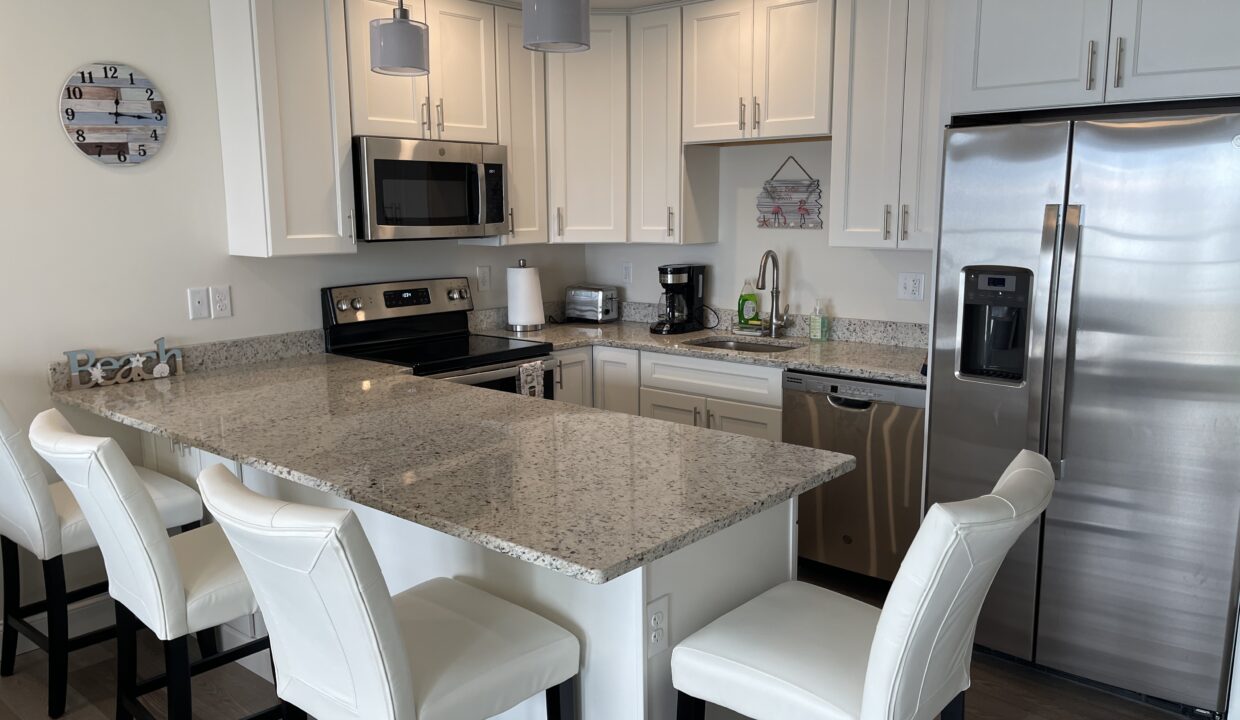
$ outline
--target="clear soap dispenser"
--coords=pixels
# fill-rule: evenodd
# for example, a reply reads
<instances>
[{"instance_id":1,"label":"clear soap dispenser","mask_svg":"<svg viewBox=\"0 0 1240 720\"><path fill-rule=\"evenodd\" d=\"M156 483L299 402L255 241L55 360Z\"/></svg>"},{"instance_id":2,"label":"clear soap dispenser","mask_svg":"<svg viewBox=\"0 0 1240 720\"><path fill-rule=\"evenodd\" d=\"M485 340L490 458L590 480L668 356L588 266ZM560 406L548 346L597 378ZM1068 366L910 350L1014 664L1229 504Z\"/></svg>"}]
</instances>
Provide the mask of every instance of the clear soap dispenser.
<instances>
[{"instance_id":1,"label":"clear soap dispenser","mask_svg":"<svg viewBox=\"0 0 1240 720\"><path fill-rule=\"evenodd\" d=\"M816 300L813 313L809 321L809 330L811 340L818 341L827 341L829 332L828 319L824 310L824 301L820 299Z\"/></svg>"}]
</instances>

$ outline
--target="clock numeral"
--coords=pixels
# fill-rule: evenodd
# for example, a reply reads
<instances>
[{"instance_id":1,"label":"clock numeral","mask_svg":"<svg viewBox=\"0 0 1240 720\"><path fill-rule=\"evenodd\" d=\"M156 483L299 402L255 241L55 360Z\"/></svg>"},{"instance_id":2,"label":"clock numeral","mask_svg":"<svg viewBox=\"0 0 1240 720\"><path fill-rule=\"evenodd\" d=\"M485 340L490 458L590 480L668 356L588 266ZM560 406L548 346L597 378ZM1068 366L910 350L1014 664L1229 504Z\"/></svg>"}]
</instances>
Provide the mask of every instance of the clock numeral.
<instances>
[{"instance_id":1,"label":"clock numeral","mask_svg":"<svg viewBox=\"0 0 1240 720\"><path fill-rule=\"evenodd\" d=\"M72 86L70 87L66 87L66 99L82 99L83 95L82 89L80 87Z\"/></svg>"},{"instance_id":2,"label":"clock numeral","mask_svg":"<svg viewBox=\"0 0 1240 720\"><path fill-rule=\"evenodd\" d=\"M126 163L128 160L128 155L123 151L118 151L117 156L116 154L117 160L121 163Z\"/></svg>"},{"instance_id":3,"label":"clock numeral","mask_svg":"<svg viewBox=\"0 0 1240 720\"><path fill-rule=\"evenodd\" d=\"M101 158L102 157L102 153L103 147L101 144L96 144L95 146L97 157Z\"/></svg>"},{"instance_id":4,"label":"clock numeral","mask_svg":"<svg viewBox=\"0 0 1240 720\"><path fill-rule=\"evenodd\" d=\"M154 99L154 92L153 88L146 88L146 99L149 101Z\"/></svg>"},{"instance_id":5,"label":"clock numeral","mask_svg":"<svg viewBox=\"0 0 1240 720\"><path fill-rule=\"evenodd\" d=\"M129 79L129 84L132 85L130 86L135 85L134 75L131 71L128 75Z\"/></svg>"},{"instance_id":6,"label":"clock numeral","mask_svg":"<svg viewBox=\"0 0 1240 720\"><path fill-rule=\"evenodd\" d=\"M82 83L94 84L94 76L93 71L79 71L80 78Z\"/></svg>"},{"instance_id":7,"label":"clock numeral","mask_svg":"<svg viewBox=\"0 0 1240 720\"><path fill-rule=\"evenodd\" d=\"M163 121L164 119L164 112L161 110L155 112L155 119L158 121Z\"/></svg>"},{"instance_id":8,"label":"clock numeral","mask_svg":"<svg viewBox=\"0 0 1240 720\"><path fill-rule=\"evenodd\" d=\"M147 152L145 148L145 144L138 144L138 155L143 157L147 156Z\"/></svg>"},{"instance_id":9,"label":"clock numeral","mask_svg":"<svg viewBox=\"0 0 1240 720\"><path fill-rule=\"evenodd\" d=\"M103 79L116 79L118 76L118 70L117 66L103 65L101 68L103 72Z\"/></svg>"},{"instance_id":10,"label":"clock numeral","mask_svg":"<svg viewBox=\"0 0 1240 720\"><path fill-rule=\"evenodd\" d=\"M150 134L151 139L155 141L159 141L159 139L158 130L152 130L151 135Z\"/></svg>"},{"instance_id":11,"label":"clock numeral","mask_svg":"<svg viewBox=\"0 0 1240 720\"><path fill-rule=\"evenodd\" d=\"M77 142L84 142L86 138L85 139L84 131L80 129L75 131Z\"/></svg>"},{"instance_id":12,"label":"clock numeral","mask_svg":"<svg viewBox=\"0 0 1240 720\"><path fill-rule=\"evenodd\" d=\"M76 116L75 110L72 108L66 108L64 111L64 115L68 121L73 121Z\"/></svg>"}]
</instances>

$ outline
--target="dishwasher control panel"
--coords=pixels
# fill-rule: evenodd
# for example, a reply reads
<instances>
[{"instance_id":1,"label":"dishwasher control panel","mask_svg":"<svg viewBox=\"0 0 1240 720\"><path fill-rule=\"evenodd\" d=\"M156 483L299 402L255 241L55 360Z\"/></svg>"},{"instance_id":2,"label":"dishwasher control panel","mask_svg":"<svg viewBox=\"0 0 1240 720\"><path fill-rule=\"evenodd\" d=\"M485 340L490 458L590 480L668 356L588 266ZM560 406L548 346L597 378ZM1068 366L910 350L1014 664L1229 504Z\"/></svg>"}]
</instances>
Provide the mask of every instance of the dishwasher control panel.
<instances>
[{"instance_id":1,"label":"dishwasher control panel","mask_svg":"<svg viewBox=\"0 0 1240 720\"><path fill-rule=\"evenodd\" d=\"M847 379L793 372L784 373L783 388L785 392L802 392L814 394L828 395L851 400L892 403L920 407L924 407L924 389L905 386L852 381Z\"/></svg>"}]
</instances>

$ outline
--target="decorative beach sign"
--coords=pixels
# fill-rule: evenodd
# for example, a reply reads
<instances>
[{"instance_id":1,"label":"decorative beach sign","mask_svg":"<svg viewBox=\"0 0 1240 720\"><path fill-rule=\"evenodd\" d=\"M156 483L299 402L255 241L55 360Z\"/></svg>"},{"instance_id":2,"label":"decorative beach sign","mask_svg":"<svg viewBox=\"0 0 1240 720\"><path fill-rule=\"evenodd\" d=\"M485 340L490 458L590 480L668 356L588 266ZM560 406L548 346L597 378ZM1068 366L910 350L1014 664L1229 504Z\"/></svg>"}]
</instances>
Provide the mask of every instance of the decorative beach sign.
<instances>
[{"instance_id":1,"label":"decorative beach sign","mask_svg":"<svg viewBox=\"0 0 1240 720\"><path fill-rule=\"evenodd\" d=\"M812 177L793 156L789 156L763 185L763 189L757 198L758 228L783 229L821 229L824 225L821 217L822 203L822 193L820 181ZM792 178L779 178L781 174L791 161L804 177Z\"/></svg>"},{"instance_id":2,"label":"decorative beach sign","mask_svg":"<svg viewBox=\"0 0 1240 720\"><path fill-rule=\"evenodd\" d=\"M155 341L155 350L146 352L99 358L93 351L82 349L63 353L68 358L71 389L78 389L127 383L155 378L163 378L182 374L182 349L166 349L166 340L162 337Z\"/></svg>"}]
</instances>

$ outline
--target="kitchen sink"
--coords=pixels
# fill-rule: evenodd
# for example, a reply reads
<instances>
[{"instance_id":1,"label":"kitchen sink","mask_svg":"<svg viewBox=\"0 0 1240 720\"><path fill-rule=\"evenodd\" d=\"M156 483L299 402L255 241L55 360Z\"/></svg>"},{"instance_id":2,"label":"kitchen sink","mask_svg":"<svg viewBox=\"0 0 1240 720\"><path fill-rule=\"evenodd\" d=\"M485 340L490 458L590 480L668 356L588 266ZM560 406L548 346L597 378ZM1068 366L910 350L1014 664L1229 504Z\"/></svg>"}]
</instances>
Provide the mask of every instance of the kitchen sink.
<instances>
[{"instance_id":1,"label":"kitchen sink","mask_svg":"<svg viewBox=\"0 0 1240 720\"><path fill-rule=\"evenodd\" d=\"M764 354L785 352L797 349L804 346L799 344L770 342L756 342L727 338L709 337L684 343L689 346L716 349L721 349L752 353L764 353Z\"/></svg>"}]
</instances>

